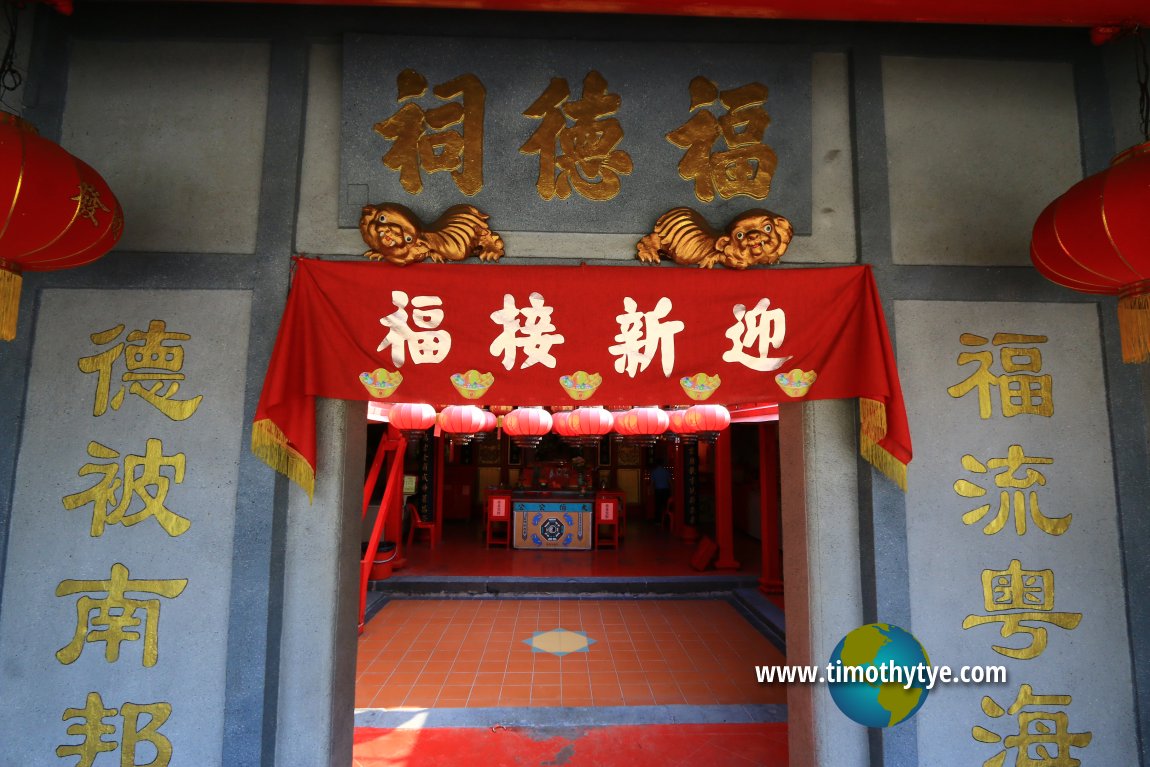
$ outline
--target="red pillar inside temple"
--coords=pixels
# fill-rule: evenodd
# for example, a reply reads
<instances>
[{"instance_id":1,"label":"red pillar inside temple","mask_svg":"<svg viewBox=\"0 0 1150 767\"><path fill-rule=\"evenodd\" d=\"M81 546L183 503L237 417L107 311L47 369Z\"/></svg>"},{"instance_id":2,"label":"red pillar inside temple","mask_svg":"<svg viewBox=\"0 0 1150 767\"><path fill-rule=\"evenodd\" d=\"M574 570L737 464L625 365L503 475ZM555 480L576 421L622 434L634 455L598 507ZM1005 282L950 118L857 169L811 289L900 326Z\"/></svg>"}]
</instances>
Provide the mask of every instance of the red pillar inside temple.
<instances>
[{"instance_id":1,"label":"red pillar inside temple","mask_svg":"<svg viewBox=\"0 0 1150 767\"><path fill-rule=\"evenodd\" d=\"M762 574L760 580L760 589L767 594L782 594L782 567L780 551L781 532L779 520L778 491L779 482L778 467L778 422L763 422L758 424L760 468L760 510L762 557Z\"/></svg>"},{"instance_id":2,"label":"red pillar inside temple","mask_svg":"<svg viewBox=\"0 0 1150 767\"><path fill-rule=\"evenodd\" d=\"M731 438L729 428L720 432L715 444L714 457L714 466L716 535L719 552L715 565L717 569L737 570L740 566L734 557L734 540L731 480Z\"/></svg>"}]
</instances>

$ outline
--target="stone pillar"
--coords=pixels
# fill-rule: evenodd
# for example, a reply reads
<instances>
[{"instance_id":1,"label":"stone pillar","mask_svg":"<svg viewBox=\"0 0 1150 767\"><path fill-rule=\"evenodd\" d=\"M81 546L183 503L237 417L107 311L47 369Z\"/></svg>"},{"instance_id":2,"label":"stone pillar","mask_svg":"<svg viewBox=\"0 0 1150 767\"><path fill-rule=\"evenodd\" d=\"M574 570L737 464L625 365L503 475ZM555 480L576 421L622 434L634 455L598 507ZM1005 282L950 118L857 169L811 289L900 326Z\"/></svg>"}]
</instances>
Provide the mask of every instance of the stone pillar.
<instances>
[{"instance_id":1,"label":"stone pillar","mask_svg":"<svg viewBox=\"0 0 1150 767\"><path fill-rule=\"evenodd\" d=\"M318 470L312 504L300 489L293 487L288 506L283 611L277 727L276 764L345 767L352 761L360 526L366 441L364 404L322 399L317 402Z\"/></svg>"},{"instance_id":2,"label":"stone pillar","mask_svg":"<svg viewBox=\"0 0 1150 767\"><path fill-rule=\"evenodd\" d=\"M805 403L780 404L780 471L782 486L784 589L787 611L787 664L825 665L836 645L846 633L863 623L859 542L856 415L858 406L854 400L828 400ZM836 707L825 685L792 685L788 693L789 750L792 767L863 767L869 763L868 733L845 718Z\"/></svg>"}]
</instances>

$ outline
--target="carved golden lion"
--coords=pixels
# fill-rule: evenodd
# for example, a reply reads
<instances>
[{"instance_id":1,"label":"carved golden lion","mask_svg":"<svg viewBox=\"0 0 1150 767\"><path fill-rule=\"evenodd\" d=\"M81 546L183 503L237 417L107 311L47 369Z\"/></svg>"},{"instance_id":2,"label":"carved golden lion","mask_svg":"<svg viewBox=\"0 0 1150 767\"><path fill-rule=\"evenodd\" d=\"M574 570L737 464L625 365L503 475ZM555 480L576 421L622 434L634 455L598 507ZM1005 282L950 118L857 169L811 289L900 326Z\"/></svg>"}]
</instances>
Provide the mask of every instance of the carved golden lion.
<instances>
[{"instance_id":1,"label":"carved golden lion","mask_svg":"<svg viewBox=\"0 0 1150 767\"><path fill-rule=\"evenodd\" d=\"M661 257L668 257L680 264L711 268L718 263L730 268L743 269L757 264L772 265L778 262L786 250L793 236L793 227L787 219L764 209L751 209L737 216L727 227L725 234L714 230L699 213L689 208L681 207L670 210L659 218L652 233L642 238L637 245L637 256L641 261L658 263Z\"/></svg>"},{"instance_id":2,"label":"carved golden lion","mask_svg":"<svg viewBox=\"0 0 1150 767\"><path fill-rule=\"evenodd\" d=\"M504 244L500 237L486 226L487 215L468 205L451 206L427 229L411 210L399 204L383 203L363 207L359 226L363 239L370 249L362 255L373 260L385 259L393 264L405 265L429 259L434 262L459 261L474 255L483 261L496 261L504 255Z\"/></svg>"}]
</instances>

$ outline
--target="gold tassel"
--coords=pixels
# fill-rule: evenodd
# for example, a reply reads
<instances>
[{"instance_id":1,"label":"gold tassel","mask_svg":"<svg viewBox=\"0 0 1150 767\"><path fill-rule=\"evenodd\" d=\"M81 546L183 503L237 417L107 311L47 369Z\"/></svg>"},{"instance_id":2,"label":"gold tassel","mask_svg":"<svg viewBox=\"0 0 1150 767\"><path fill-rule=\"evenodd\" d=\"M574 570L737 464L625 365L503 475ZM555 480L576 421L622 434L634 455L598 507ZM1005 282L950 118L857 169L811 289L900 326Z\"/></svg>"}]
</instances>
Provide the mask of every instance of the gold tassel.
<instances>
[{"instance_id":1,"label":"gold tassel","mask_svg":"<svg viewBox=\"0 0 1150 767\"><path fill-rule=\"evenodd\" d=\"M4 263L0 260L0 340L9 341L15 339L22 283L21 273L4 268Z\"/></svg>"},{"instance_id":2,"label":"gold tassel","mask_svg":"<svg viewBox=\"0 0 1150 767\"><path fill-rule=\"evenodd\" d=\"M285 435L270 419L261 419L253 424L251 449L254 454L274 470L286 476L307 492L310 503L314 495L314 472L311 466L299 452L291 448Z\"/></svg>"},{"instance_id":3,"label":"gold tassel","mask_svg":"<svg viewBox=\"0 0 1150 767\"><path fill-rule=\"evenodd\" d=\"M1118 317L1123 358L1125 363L1144 363L1150 360L1150 294L1144 294L1124 296L1118 300Z\"/></svg>"},{"instance_id":4,"label":"gold tassel","mask_svg":"<svg viewBox=\"0 0 1150 767\"><path fill-rule=\"evenodd\" d=\"M892 480L905 492L907 488L907 466L880 446L878 442L885 437L887 429L885 406L882 402L867 398L859 398L860 414L860 454L877 469Z\"/></svg>"}]
</instances>

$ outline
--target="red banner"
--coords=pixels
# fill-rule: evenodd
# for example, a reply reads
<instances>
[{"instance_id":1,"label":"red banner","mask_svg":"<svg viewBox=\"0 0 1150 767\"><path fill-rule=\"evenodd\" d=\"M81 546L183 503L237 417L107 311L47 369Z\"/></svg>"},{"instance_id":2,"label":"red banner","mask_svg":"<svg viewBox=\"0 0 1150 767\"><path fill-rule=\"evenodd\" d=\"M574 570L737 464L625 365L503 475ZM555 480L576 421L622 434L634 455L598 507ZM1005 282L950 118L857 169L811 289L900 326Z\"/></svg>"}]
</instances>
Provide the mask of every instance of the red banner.
<instances>
[{"instance_id":1,"label":"red banner","mask_svg":"<svg viewBox=\"0 0 1150 767\"><path fill-rule=\"evenodd\" d=\"M688 405L703 402L727 405L807 399L860 398L862 454L903 487L912 447L893 354L874 280L868 267L728 271L659 267L517 266L421 264L400 268L369 262L329 262L297 258L296 271L255 418L252 447L259 457L312 493L315 467L315 398L487 405Z\"/></svg>"}]
</instances>

